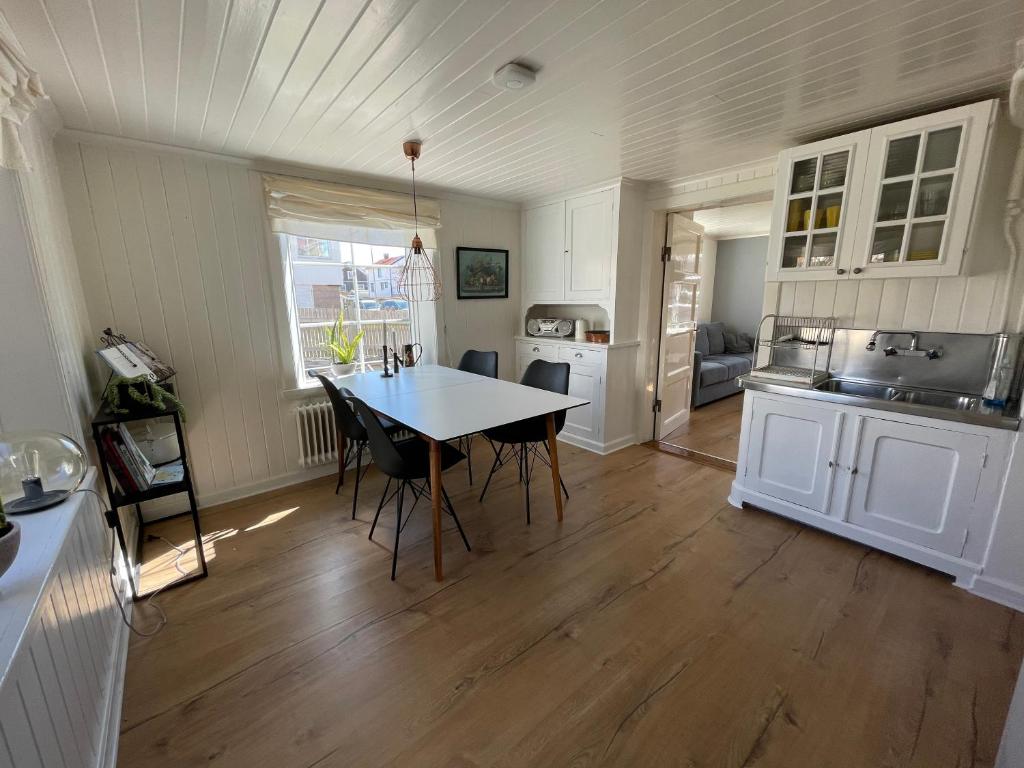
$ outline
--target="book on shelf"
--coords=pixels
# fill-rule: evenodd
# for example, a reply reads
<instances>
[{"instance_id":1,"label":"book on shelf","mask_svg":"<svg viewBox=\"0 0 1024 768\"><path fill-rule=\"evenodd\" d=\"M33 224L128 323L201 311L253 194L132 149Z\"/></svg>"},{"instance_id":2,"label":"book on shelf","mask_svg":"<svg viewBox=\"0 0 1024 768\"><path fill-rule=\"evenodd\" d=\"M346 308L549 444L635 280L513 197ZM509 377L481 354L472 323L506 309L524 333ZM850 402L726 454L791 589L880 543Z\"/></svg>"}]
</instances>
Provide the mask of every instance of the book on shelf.
<instances>
[{"instance_id":1,"label":"book on shelf","mask_svg":"<svg viewBox=\"0 0 1024 768\"><path fill-rule=\"evenodd\" d=\"M149 490L153 485L157 471L141 451L124 422L114 427L108 427L103 430L102 439L103 450L108 464L118 484L124 493L134 493Z\"/></svg>"},{"instance_id":2,"label":"book on shelf","mask_svg":"<svg viewBox=\"0 0 1024 768\"><path fill-rule=\"evenodd\" d=\"M182 461L178 459L155 468L155 474L151 484L152 488L181 482L184 478L184 467Z\"/></svg>"}]
</instances>

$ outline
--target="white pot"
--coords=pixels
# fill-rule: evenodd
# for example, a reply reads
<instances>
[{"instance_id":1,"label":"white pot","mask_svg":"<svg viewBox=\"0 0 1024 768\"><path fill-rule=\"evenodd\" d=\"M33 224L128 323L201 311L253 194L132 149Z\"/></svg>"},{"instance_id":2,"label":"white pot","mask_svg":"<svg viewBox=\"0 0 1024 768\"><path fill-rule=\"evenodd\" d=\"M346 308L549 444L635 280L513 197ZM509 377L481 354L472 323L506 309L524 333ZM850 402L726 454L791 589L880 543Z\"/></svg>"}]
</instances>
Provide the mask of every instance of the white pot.
<instances>
[{"instance_id":1,"label":"white pot","mask_svg":"<svg viewBox=\"0 0 1024 768\"><path fill-rule=\"evenodd\" d=\"M356 372L357 364L353 363L341 364L343 363L336 363L331 365L331 372L334 377L339 377L351 375Z\"/></svg>"},{"instance_id":2,"label":"white pot","mask_svg":"<svg viewBox=\"0 0 1024 768\"><path fill-rule=\"evenodd\" d=\"M20 527L18 523L12 520L8 519L8 521L13 527L4 534L0 534L0 577L4 574L12 564L17 554L20 544Z\"/></svg>"}]
</instances>

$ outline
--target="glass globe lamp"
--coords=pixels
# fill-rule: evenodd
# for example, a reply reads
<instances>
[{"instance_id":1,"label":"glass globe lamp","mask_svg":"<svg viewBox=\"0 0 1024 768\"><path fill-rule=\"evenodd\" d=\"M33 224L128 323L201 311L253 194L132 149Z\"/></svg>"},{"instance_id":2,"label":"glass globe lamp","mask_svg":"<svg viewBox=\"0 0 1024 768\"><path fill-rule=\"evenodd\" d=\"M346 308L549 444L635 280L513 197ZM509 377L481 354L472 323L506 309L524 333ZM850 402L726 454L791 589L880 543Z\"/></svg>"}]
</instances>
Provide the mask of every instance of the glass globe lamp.
<instances>
[{"instance_id":1,"label":"glass globe lamp","mask_svg":"<svg viewBox=\"0 0 1024 768\"><path fill-rule=\"evenodd\" d=\"M78 488L86 471L86 460L81 447L71 438L60 433L43 431L0 433L0 497L5 514L12 515L37 511L59 504Z\"/></svg>"}]
</instances>

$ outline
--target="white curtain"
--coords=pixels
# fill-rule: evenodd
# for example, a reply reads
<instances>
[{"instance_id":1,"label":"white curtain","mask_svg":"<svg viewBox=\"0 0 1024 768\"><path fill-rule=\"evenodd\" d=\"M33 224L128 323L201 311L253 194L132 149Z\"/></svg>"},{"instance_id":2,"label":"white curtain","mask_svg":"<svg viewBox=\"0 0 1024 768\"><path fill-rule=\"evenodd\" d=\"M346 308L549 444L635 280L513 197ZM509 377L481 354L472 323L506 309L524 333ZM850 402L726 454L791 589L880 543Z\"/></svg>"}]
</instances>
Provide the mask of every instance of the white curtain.
<instances>
[{"instance_id":1,"label":"white curtain","mask_svg":"<svg viewBox=\"0 0 1024 768\"><path fill-rule=\"evenodd\" d=\"M0 167L16 170L27 170L29 166L19 135L19 127L35 109L37 102L46 97L37 74L27 66L23 52L15 41L13 33L2 14L0 14Z\"/></svg>"},{"instance_id":2,"label":"white curtain","mask_svg":"<svg viewBox=\"0 0 1024 768\"><path fill-rule=\"evenodd\" d=\"M352 239L357 242L365 241L353 235L352 230L390 230L410 232L415 224L412 195L287 176L264 174L263 179L268 213L273 231L295 235L333 239ZM417 196L417 207L419 227L426 246L429 232L441 226L439 201Z\"/></svg>"}]
</instances>

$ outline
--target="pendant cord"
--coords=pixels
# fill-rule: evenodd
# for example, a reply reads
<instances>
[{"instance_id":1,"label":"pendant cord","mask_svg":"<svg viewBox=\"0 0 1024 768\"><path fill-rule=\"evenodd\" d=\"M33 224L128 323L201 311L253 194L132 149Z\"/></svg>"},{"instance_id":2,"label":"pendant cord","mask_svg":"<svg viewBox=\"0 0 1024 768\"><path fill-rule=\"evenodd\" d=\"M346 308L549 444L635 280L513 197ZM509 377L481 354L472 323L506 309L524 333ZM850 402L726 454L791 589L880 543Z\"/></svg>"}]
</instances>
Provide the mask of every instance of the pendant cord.
<instances>
[{"instance_id":1,"label":"pendant cord","mask_svg":"<svg viewBox=\"0 0 1024 768\"><path fill-rule=\"evenodd\" d=\"M414 208L414 233L418 238L418 213L416 193L415 170L415 157L411 158L412 178L412 192Z\"/></svg>"}]
</instances>

